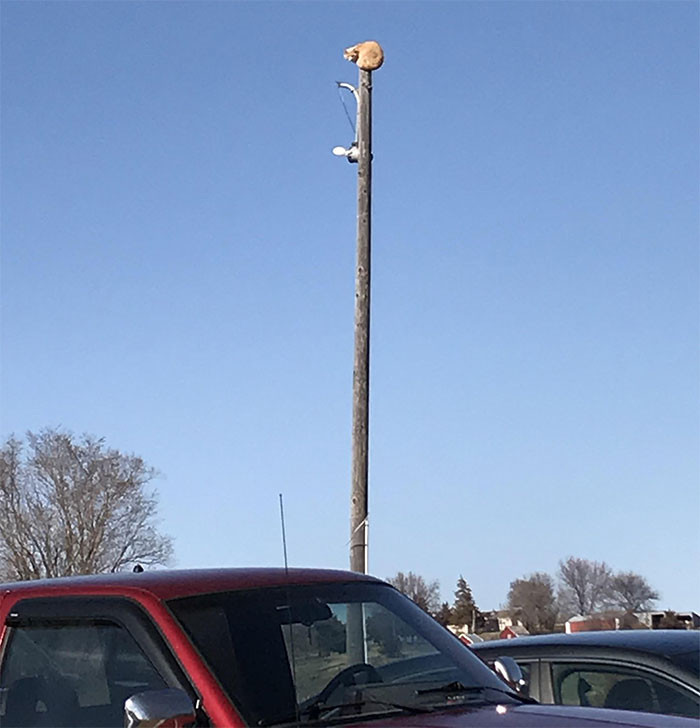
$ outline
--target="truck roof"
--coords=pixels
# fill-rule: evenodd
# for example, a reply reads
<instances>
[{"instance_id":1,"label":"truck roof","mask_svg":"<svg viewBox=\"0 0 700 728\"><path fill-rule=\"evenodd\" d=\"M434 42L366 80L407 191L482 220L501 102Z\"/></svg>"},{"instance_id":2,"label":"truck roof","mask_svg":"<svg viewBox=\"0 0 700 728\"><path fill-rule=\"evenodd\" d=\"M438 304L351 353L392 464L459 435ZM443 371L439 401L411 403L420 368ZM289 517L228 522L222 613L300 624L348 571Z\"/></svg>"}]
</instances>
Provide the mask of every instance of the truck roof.
<instances>
[{"instance_id":1,"label":"truck roof","mask_svg":"<svg viewBox=\"0 0 700 728\"><path fill-rule=\"evenodd\" d=\"M100 594L104 595L117 594L124 595L133 591L148 592L161 599L169 599L223 591L291 585L362 581L382 583L377 579L363 574L339 570L300 568L278 568L224 568L177 570L160 570L137 572L122 572L84 576L76 576L18 582L0 583L0 596L11 594L16 597L48 595Z\"/></svg>"}]
</instances>

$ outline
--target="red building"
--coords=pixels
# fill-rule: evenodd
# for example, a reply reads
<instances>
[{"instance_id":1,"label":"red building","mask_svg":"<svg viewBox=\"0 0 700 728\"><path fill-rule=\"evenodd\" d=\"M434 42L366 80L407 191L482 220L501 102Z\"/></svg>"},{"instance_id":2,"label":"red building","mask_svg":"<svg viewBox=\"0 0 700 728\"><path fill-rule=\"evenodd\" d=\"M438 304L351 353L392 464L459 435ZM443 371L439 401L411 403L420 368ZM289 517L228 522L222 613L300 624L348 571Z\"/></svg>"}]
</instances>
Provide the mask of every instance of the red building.
<instances>
[{"instance_id":1,"label":"red building","mask_svg":"<svg viewBox=\"0 0 700 728\"><path fill-rule=\"evenodd\" d=\"M529 631L525 628L520 625L510 625L512 626L507 626L500 632L499 637L501 639L512 639L521 636L529 635Z\"/></svg>"}]
</instances>

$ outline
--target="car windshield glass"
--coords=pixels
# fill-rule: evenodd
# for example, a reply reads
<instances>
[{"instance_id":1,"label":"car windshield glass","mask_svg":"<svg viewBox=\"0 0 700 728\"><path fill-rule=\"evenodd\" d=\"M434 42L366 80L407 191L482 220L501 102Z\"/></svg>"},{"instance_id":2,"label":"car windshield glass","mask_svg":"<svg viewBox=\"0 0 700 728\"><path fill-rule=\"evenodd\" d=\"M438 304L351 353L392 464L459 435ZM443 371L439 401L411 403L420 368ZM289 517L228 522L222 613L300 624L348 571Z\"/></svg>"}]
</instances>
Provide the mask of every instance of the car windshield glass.
<instances>
[{"instance_id":1,"label":"car windshield glass","mask_svg":"<svg viewBox=\"0 0 700 728\"><path fill-rule=\"evenodd\" d=\"M245 719L252 724L265 725L295 721L310 722L335 718L367 720L371 716L400 711L415 712L477 702L508 702L507 687L477 658L452 635L394 589L379 583L343 583L236 591L173 600L168 604Z\"/></svg>"}]
</instances>

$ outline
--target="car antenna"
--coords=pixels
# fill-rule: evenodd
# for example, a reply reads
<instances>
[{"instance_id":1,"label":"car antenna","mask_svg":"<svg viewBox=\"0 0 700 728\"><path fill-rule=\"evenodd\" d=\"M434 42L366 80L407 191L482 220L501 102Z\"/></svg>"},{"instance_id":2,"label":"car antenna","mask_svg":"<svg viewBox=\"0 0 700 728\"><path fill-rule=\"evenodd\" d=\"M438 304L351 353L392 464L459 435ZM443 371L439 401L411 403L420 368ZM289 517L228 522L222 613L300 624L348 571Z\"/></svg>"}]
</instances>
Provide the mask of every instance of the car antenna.
<instances>
[{"instance_id":1,"label":"car antenna","mask_svg":"<svg viewBox=\"0 0 700 728\"><path fill-rule=\"evenodd\" d=\"M284 561L285 573L288 577L289 570L288 563L287 550L286 537L285 522L283 502L283 495L281 492L279 495L280 513L281 525L281 529L283 552L283 557Z\"/></svg>"},{"instance_id":2,"label":"car antenna","mask_svg":"<svg viewBox=\"0 0 700 728\"><path fill-rule=\"evenodd\" d=\"M289 588L289 571L287 551L285 522L283 500L283 494L279 493L279 500L282 540L286 588L287 606L289 617L289 630L292 674L294 685L294 699L296 723L299 724L300 720L299 705L296 694L297 687L296 664L295 654L294 635L292 616L291 594Z\"/></svg>"}]
</instances>

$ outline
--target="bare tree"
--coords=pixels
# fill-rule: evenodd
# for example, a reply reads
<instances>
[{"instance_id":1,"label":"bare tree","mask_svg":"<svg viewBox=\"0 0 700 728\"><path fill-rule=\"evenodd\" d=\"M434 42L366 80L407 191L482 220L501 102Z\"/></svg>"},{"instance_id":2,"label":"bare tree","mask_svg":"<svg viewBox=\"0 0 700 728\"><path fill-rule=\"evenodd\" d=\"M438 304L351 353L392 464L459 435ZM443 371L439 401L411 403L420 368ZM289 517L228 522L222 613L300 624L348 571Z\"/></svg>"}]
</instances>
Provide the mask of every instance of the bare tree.
<instances>
[{"instance_id":1,"label":"bare tree","mask_svg":"<svg viewBox=\"0 0 700 728\"><path fill-rule=\"evenodd\" d=\"M172 555L172 539L159 533L156 527L157 501L155 491L147 487L156 474L142 459L107 447L103 440L86 435L79 440L69 433L48 429L36 434L27 432L27 446L11 436L0 449L0 576L7 579L32 579L68 575L118 571L136 563L155 565L167 563Z\"/></svg>"},{"instance_id":2,"label":"bare tree","mask_svg":"<svg viewBox=\"0 0 700 728\"><path fill-rule=\"evenodd\" d=\"M407 574L399 572L393 577L387 579L387 581L404 594L410 598L425 611L431 614L437 612L440 607L439 598L440 594L439 581L428 582L421 576L409 571Z\"/></svg>"},{"instance_id":3,"label":"bare tree","mask_svg":"<svg viewBox=\"0 0 700 728\"><path fill-rule=\"evenodd\" d=\"M583 558L569 557L564 561L559 561L559 574L560 584L559 595L560 605L563 611L584 615L590 614L608 605L610 599L612 572L609 566L604 562L591 561Z\"/></svg>"},{"instance_id":4,"label":"bare tree","mask_svg":"<svg viewBox=\"0 0 700 728\"><path fill-rule=\"evenodd\" d=\"M611 589L611 598L614 605L628 612L633 612L650 609L654 601L660 598L659 593L650 586L644 577L631 571L629 572L619 572L612 577L610 585Z\"/></svg>"},{"instance_id":5,"label":"bare tree","mask_svg":"<svg viewBox=\"0 0 700 728\"><path fill-rule=\"evenodd\" d=\"M556 599L553 579L546 573L536 572L523 579L517 579L511 583L508 595L508 607L512 615L518 618L530 633L552 632L555 624L557 615Z\"/></svg>"}]
</instances>

